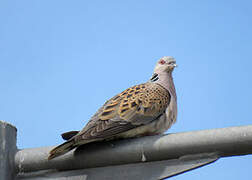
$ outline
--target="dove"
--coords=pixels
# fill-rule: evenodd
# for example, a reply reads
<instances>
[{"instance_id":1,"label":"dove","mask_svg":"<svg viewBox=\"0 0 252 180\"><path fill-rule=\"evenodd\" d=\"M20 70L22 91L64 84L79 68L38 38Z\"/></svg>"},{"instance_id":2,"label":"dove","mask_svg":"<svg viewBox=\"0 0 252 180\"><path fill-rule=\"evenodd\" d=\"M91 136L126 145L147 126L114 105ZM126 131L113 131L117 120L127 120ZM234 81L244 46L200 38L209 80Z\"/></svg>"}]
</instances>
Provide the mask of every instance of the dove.
<instances>
[{"instance_id":1,"label":"dove","mask_svg":"<svg viewBox=\"0 0 252 180\"><path fill-rule=\"evenodd\" d=\"M170 56L164 56L158 60L154 69L154 72L151 78L145 83L133 86L127 89L108 100L91 118L89 121L81 131L70 131L62 134L62 138L67 141L49 151L48 161L49 160L62 155L81 145L93 142L107 140L131 138L145 136L162 134L176 122L177 116L177 97L172 75L173 70L177 66L174 58Z\"/></svg>"}]
</instances>

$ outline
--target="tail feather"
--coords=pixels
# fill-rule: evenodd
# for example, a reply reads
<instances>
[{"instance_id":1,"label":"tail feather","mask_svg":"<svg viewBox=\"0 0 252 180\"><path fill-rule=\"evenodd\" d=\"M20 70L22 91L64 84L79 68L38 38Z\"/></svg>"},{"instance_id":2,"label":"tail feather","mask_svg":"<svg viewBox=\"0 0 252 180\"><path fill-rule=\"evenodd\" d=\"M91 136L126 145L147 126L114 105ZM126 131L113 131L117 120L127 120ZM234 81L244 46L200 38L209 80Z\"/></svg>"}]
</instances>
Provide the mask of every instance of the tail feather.
<instances>
[{"instance_id":1,"label":"tail feather","mask_svg":"<svg viewBox=\"0 0 252 180\"><path fill-rule=\"evenodd\" d=\"M62 134L61 135L64 140L70 140L71 138L79 133L79 131L68 131L70 132L66 132Z\"/></svg>"},{"instance_id":2,"label":"tail feather","mask_svg":"<svg viewBox=\"0 0 252 180\"><path fill-rule=\"evenodd\" d=\"M75 148L74 142L73 138L72 140L70 140L56 147L49 152L48 160L50 160L54 158L64 154Z\"/></svg>"}]
</instances>

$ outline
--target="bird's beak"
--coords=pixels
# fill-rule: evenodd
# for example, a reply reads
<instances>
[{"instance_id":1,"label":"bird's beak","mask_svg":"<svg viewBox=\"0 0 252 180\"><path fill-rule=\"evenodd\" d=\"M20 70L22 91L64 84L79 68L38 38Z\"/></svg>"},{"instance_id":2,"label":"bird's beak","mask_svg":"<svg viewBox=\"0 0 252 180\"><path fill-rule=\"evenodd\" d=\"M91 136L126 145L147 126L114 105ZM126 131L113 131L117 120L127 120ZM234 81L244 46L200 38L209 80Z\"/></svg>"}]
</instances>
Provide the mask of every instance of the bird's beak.
<instances>
[{"instance_id":1,"label":"bird's beak","mask_svg":"<svg viewBox=\"0 0 252 180\"><path fill-rule=\"evenodd\" d=\"M178 65L177 64L173 64L174 67L178 67Z\"/></svg>"}]
</instances>

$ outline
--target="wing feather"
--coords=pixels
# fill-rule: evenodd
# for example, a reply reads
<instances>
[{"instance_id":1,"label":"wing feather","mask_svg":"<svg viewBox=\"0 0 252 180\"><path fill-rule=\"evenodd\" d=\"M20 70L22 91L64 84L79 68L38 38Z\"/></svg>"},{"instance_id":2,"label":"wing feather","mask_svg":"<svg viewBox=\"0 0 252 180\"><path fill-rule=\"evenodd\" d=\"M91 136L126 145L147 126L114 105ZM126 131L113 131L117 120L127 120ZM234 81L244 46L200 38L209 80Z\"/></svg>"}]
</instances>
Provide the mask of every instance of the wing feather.
<instances>
[{"instance_id":1,"label":"wing feather","mask_svg":"<svg viewBox=\"0 0 252 180\"><path fill-rule=\"evenodd\" d=\"M85 127L75 137L76 141L83 140L100 138L104 139L109 138L132 129L149 123L157 118L162 114L163 114L170 101L171 96L167 90L160 85L155 83L146 83L144 84L137 85L127 89L121 93L115 96L106 102L97 112L91 119Z\"/></svg>"}]
</instances>

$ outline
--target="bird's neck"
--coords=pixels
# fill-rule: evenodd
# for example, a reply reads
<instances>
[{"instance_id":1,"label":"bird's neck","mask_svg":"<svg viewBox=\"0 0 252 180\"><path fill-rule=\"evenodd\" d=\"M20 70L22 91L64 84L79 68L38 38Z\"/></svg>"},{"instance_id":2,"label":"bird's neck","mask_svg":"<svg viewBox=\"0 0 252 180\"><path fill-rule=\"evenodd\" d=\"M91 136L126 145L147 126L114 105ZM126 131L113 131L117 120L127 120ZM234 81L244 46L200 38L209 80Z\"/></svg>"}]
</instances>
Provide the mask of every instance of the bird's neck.
<instances>
[{"instance_id":1,"label":"bird's neck","mask_svg":"<svg viewBox=\"0 0 252 180\"><path fill-rule=\"evenodd\" d=\"M160 84L162 86L168 90L174 97L176 100L176 92L173 80L172 73L173 72L154 72L154 73L151 78L150 81L151 82Z\"/></svg>"}]
</instances>

